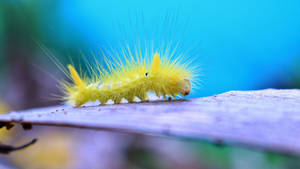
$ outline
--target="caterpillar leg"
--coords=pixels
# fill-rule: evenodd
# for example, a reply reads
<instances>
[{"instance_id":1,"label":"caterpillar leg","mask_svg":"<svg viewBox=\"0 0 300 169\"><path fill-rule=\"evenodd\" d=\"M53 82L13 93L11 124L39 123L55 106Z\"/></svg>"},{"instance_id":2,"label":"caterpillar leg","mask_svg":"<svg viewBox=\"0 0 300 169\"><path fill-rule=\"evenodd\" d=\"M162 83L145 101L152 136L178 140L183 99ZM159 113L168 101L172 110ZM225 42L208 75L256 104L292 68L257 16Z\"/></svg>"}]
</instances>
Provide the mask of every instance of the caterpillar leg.
<instances>
[{"instance_id":1,"label":"caterpillar leg","mask_svg":"<svg viewBox=\"0 0 300 169\"><path fill-rule=\"evenodd\" d=\"M115 104L120 104L121 102L121 98L119 96L118 98L114 98L113 101Z\"/></svg>"},{"instance_id":2,"label":"caterpillar leg","mask_svg":"<svg viewBox=\"0 0 300 169\"><path fill-rule=\"evenodd\" d=\"M149 100L149 99L146 93L142 93L137 96L142 102L148 102Z\"/></svg>"},{"instance_id":3,"label":"caterpillar leg","mask_svg":"<svg viewBox=\"0 0 300 169\"><path fill-rule=\"evenodd\" d=\"M148 96L149 95L146 95L143 101L145 102L149 102L150 100Z\"/></svg>"},{"instance_id":4,"label":"caterpillar leg","mask_svg":"<svg viewBox=\"0 0 300 169\"><path fill-rule=\"evenodd\" d=\"M101 99L103 100L98 100L100 103L100 105L105 105L108 101L108 99Z\"/></svg>"},{"instance_id":5,"label":"caterpillar leg","mask_svg":"<svg viewBox=\"0 0 300 169\"><path fill-rule=\"evenodd\" d=\"M129 96L125 98L128 102L128 103L132 103L136 102L135 99L135 97L133 96Z\"/></svg>"},{"instance_id":6,"label":"caterpillar leg","mask_svg":"<svg viewBox=\"0 0 300 169\"><path fill-rule=\"evenodd\" d=\"M172 97L175 101L176 98L174 94L170 94L169 98L168 96L168 101L172 101Z\"/></svg>"}]
</instances>

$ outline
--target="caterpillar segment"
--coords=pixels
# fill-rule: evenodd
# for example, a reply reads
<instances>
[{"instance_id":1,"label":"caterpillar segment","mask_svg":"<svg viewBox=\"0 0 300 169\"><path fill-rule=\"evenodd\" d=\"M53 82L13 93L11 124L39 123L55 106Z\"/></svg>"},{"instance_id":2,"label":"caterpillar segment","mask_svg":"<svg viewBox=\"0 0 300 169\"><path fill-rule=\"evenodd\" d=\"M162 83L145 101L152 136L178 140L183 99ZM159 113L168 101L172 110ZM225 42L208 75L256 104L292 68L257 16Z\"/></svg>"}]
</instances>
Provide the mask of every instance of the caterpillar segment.
<instances>
[{"instance_id":1,"label":"caterpillar segment","mask_svg":"<svg viewBox=\"0 0 300 169\"><path fill-rule=\"evenodd\" d=\"M106 71L100 72L99 75L92 75L91 79L81 78L73 66L68 65L70 76L73 82L72 84L64 84L65 98L68 102L73 103L77 108L88 102L97 100L102 104L106 104L111 99L115 104L119 104L124 97L129 103L135 102L135 97L139 98L142 101L150 101L146 92L154 92L158 97L163 96L165 99L167 95L173 97L181 95L185 96L189 94L191 90L191 83L190 78L193 76L192 71L175 61L167 60L163 61L157 52L153 57L151 62L147 63L145 59L132 60L126 59L126 67L123 63L117 64L121 66L117 68L110 68L110 74ZM97 80L90 80L95 79Z\"/></svg>"}]
</instances>

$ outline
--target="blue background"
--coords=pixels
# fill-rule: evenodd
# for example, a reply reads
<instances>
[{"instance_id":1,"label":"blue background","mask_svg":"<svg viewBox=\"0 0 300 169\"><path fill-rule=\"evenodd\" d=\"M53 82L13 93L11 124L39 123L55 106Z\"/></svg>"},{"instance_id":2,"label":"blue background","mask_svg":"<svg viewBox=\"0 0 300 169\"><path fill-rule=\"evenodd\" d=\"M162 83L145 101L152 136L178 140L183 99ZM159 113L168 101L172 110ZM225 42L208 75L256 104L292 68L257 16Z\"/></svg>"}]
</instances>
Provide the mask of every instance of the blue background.
<instances>
[{"instance_id":1,"label":"blue background","mask_svg":"<svg viewBox=\"0 0 300 169\"><path fill-rule=\"evenodd\" d=\"M273 87L277 86L275 83L286 76L286 72L295 67L294 63L299 61L300 51L300 1L296 0L229 0L225 1L221 0L199 1L187 0L183 1L165 0L140 1L132 0L123 1L119 0L103 1L94 0L90 1L73 0L72 3L65 1L61 4L60 9L66 30L72 29L74 33L82 34L86 39L91 48L97 44L106 44L109 40L109 44L116 45L120 38L116 22L120 25L129 25L129 22L138 18L144 18L145 21L144 26L151 29L160 26L164 23L159 20L169 14L174 14L177 22L170 31L173 32L184 32L178 37L185 46L196 46L193 57L199 57L197 64L201 65L203 71L202 84L201 89L194 93L192 97L211 95L232 90L246 90ZM130 32L135 30L124 29L123 32ZM183 31L179 31L186 25L187 28ZM138 24L135 29L141 29Z\"/></svg>"}]
</instances>

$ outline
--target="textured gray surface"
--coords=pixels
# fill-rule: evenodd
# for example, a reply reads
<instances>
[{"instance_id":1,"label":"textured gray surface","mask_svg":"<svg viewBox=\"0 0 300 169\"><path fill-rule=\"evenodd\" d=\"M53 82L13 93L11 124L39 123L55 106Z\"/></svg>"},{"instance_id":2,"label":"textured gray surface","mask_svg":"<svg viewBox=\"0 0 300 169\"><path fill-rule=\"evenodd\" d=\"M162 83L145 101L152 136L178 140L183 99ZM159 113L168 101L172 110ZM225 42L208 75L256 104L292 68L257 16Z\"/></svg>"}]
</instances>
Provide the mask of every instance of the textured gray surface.
<instances>
[{"instance_id":1,"label":"textured gray surface","mask_svg":"<svg viewBox=\"0 0 300 169\"><path fill-rule=\"evenodd\" d=\"M202 139L220 144L226 143L264 149L272 151L300 155L300 90L279 90L267 89L269 90L249 91L233 91L214 96L188 100L180 100L168 102L157 102L96 106L87 106L80 108L73 108L67 105L61 106L42 108L10 113L6 115L0 115L0 122L29 123L43 125L50 125L112 130L148 134L157 134L170 135L194 139Z\"/></svg>"}]
</instances>

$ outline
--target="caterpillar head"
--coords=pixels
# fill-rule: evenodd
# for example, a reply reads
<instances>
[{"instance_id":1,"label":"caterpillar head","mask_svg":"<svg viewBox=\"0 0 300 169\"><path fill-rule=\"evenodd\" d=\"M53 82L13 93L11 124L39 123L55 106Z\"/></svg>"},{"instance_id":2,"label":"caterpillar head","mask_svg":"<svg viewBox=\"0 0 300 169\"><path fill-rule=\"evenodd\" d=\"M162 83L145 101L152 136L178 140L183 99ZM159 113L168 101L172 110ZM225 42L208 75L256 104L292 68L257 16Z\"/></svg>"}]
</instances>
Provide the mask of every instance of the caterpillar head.
<instances>
[{"instance_id":1,"label":"caterpillar head","mask_svg":"<svg viewBox=\"0 0 300 169\"><path fill-rule=\"evenodd\" d=\"M185 96L189 94L191 90L191 83L189 79L184 78L184 79L179 80L178 85L180 92L183 96Z\"/></svg>"},{"instance_id":2,"label":"caterpillar head","mask_svg":"<svg viewBox=\"0 0 300 169\"><path fill-rule=\"evenodd\" d=\"M161 61L160 56L157 52L153 57L152 63L151 66L151 73L160 77L159 79L158 77L157 83L159 83L159 86L165 86L162 88L167 88L170 90L165 92L173 94L177 93L181 93L184 97L190 93L191 89L191 83L189 79L186 77L188 77L181 69L177 69L171 66L175 66L173 65L167 65ZM148 72L144 75L148 76ZM170 72L168 73L165 72Z\"/></svg>"}]
</instances>

